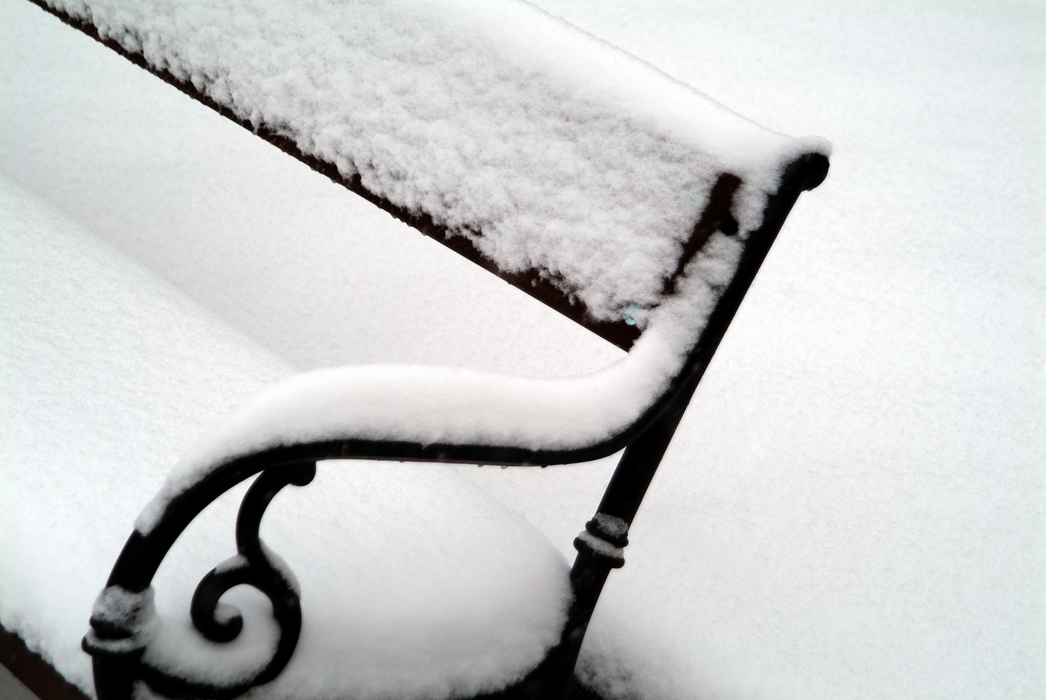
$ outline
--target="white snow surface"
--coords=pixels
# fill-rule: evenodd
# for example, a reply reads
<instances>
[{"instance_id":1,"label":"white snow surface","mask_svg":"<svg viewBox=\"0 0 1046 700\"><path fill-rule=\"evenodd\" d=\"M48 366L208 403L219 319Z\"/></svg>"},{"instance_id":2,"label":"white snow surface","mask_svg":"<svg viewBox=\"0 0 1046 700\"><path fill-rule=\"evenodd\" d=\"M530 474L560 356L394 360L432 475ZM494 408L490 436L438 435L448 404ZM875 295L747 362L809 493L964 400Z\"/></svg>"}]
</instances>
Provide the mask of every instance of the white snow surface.
<instances>
[{"instance_id":1,"label":"white snow surface","mask_svg":"<svg viewBox=\"0 0 1046 700\"><path fill-rule=\"evenodd\" d=\"M710 367L631 529L625 567L611 575L582 650L581 671L612 698L1040 698L1046 695L1046 309L1046 124L1043 120L1046 12L1036 3L631 3L541 0L547 8L781 133L823 133L837 145L829 180L798 203ZM18 632L84 689L90 685L89 659L78 647L91 607L134 520L180 454L252 394L297 371L359 363L435 364L548 379L599 372L623 353L356 198L32 6L0 1L0 171L34 207L61 214L34 231L77 229L89 244L57 257L38 250L3 267L0 491L0 624ZM461 475L502 501L482 518L521 512L565 553L598 502L613 462L519 470L364 465L321 469L314 485L280 493L261 532L302 580L311 655L350 668L402 671L388 650L416 651L392 592L423 601L457 599L427 586L453 573L408 544L431 530L438 547L472 543L471 520L459 530L427 496L404 497L405 483L431 494L471 498ZM155 582L157 610L172 635L185 632L190 589L209 568L229 556L236 493L187 534ZM265 602L235 590L228 596L244 610L250 639L265 639ZM82 277L101 241L104 258L138 270L119 294L110 268ZM462 553L466 577L490 571ZM323 679L296 676L318 695ZM15 272L34 281L11 292ZM327 526L364 538L325 536ZM455 517L473 506L452 500Z\"/></svg>"},{"instance_id":2,"label":"white snow surface","mask_svg":"<svg viewBox=\"0 0 1046 700\"><path fill-rule=\"evenodd\" d=\"M619 320L627 313L641 318L661 301L663 288L720 172L731 172L743 179L734 212L744 234L759 225L764 197L776 188L781 168L803 152L828 150L826 141L792 139L758 127L644 63L524 3L513 0L480 3L464 0L374 2L235 0L184 2L176 0L53 0L52 6L91 22L102 35L198 89L255 126L265 125L292 139L301 151L336 165L344 177L359 175L366 189L411 212L423 213L473 242L504 271L538 270L583 301L596 319Z\"/></svg>"},{"instance_id":3,"label":"white snow surface","mask_svg":"<svg viewBox=\"0 0 1046 700\"><path fill-rule=\"evenodd\" d=\"M140 505L159 486L174 457L236 402L291 371L289 366L4 177L0 178L0 275L2 282L2 471L0 475L0 623L43 654L63 675L90 693L90 659L78 648L89 614ZM366 464L348 470L323 462L311 487L280 495L267 514L261 534L301 583L304 622L296 656L280 678L257 697L449 697L498 688L529 670L559 638L569 594L566 562L544 536L452 471L434 465ZM199 679L233 681L266 664L276 633L265 598L236 589L225 598L244 609L245 630L232 645L210 645L193 631L187 614L193 590L206 571L233 554L234 521L241 487L208 509L178 542L158 573L155 618L150 591L139 634L149 641L147 661ZM96 611L117 619L138 608L141 596L118 596L109 589Z\"/></svg>"}]
</instances>

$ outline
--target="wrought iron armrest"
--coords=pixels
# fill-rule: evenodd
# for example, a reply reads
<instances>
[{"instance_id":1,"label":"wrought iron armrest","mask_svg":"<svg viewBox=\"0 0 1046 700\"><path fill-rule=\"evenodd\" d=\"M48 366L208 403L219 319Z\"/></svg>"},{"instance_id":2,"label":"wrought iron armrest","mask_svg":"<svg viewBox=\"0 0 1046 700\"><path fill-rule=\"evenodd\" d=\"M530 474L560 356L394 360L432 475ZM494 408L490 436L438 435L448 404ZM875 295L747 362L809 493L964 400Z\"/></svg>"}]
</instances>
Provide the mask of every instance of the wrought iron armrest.
<instances>
[{"instance_id":1,"label":"wrought iron armrest","mask_svg":"<svg viewBox=\"0 0 1046 700\"><path fill-rule=\"evenodd\" d=\"M610 570L623 565L628 530L688 403L751 282L799 193L817 186L827 174L828 160L822 155L806 155L787 167L777 194L769 198L762 226L750 236L735 276L721 296L705 328L670 387L640 419L619 434L599 444L572 450L537 450L492 446L357 440L314 442L270 449L230 460L172 499L157 522L146 532L134 531L126 543L97 602L82 648L93 656L96 689L100 700L130 700L135 682L142 681L161 694L172 698L232 698L277 677L292 657L302 625L299 591L291 571L258 537L262 516L274 496L287 485L305 486L314 478L317 460L366 459L510 465L568 464L589 461L625 450L596 513L575 541L578 554L570 575L574 597L559 644L523 681L499 694L503 698L559 698L567 694L574 666L591 616ZM280 637L270 662L253 674L221 686L195 681L149 665L143 660L153 608L151 582L160 564L183 531L203 509L232 487L260 472L242 501L236 525L237 555L216 566L198 584L190 606L193 624L206 638L222 644L238 637L243 623L238 610L219 601L223 594L236 585L251 585L269 598Z\"/></svg>"}]
</instances>

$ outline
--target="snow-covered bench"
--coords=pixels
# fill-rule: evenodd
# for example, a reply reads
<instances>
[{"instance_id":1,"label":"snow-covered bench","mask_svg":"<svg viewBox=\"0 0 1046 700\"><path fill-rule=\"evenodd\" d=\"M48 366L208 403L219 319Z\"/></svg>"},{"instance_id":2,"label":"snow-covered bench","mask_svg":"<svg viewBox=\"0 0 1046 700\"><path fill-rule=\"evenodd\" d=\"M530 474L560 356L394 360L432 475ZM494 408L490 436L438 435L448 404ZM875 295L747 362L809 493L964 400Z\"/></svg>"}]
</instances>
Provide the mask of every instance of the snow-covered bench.
<instances>
[{"instance_id":1,"label":"snow-covered bench","mask_svg":"<svg viewBox=\"0 0 1046 700\"><path fill-rule=\"evenodd\" d=\"M577 463L625 451L596 514L575 542L579 554L571 571L547 565L547 552L510 533L501 542L520 547L519 579L498 594L525 597L526 616L486 617L521 629L507 632L509 651L441 681L444 696L493 691L512 697L556 697L566 692L584 633L609 570L622 565L628 529L687 403L799 192L817 186L827 173L828 146L819 139L792 139L758 127L650 67L528 6L512 2L488 4L199 3L56 0L44 6L162 77L625 349L630 355L602 372L572 380L538 381L452 369L395 366L325 369L290 378L245 404L182 456L163 489L140 515L97 603L83 647L94 656L95 685L100 698L129 698L138 680L169 697L230 697L277 678L298 648L303 614L294 575L258 538L262 514L282 487L309 484L322 460L370 459L536 466ZM169 549L200 512L220 495L260 472L244 498L235 530L239 553L204 576L191 601L192 622L211 644L173 631L154 614L152 580ZM218 599L241 583L262 591L271 604L275 624L252 623ZM304 696L349 692L335 684L304 688L287 682L258 689L278 697L299 689ZM400 686L393 679L376 694L409 696L437 691ZM304 664L292 678L324 673L323 663Z\"/></svg>"}]
</instances>

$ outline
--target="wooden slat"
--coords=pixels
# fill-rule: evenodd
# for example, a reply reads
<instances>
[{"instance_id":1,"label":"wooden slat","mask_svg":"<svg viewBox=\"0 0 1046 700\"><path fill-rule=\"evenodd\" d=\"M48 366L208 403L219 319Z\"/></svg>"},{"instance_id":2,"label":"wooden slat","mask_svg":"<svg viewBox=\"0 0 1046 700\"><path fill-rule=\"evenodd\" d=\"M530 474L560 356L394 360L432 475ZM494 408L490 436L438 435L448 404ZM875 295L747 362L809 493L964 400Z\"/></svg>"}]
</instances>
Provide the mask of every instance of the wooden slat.
<instances>
[{"instance_id":1,"label":"wooden slat","mask_svg":"<svg viewBox=\"0 0 1046 700\"><path fill-rule=\"evenodd\" d=\"M263 125L255 127L209 97L187 80L181 80L166 71L156 69L149 65L141 54L133 53L111 39L103 39L92 24L49 7L41 0L29 0L65 23L88 35L185 94L245 128L274 146L429 237L439 242L613 344L627 351L640 336L641 330L623 320L609 322L594 318L586 305L566 291L569 285L545 271L533 269L521 272L505 271L479 251L467 236L459 235L438 224L425 214L413 214L364 188L358 175L348 178L343 177L335 165L302 152L292 140ZM724 225L737 227L729 213L740 180L732 174L721 174L713 188L707 205L683 250L675 274L665 280L665 291L670 292L685 266L712 233Z\"/></svg>"},{"instance_id":2,"label":"wooden slat","mask_svg":"<svg viewBox=\"0 0 1046 700\"><path fill-rule=\"evenodd\" d=\"M89 700L87 696L78 688L67 681L43 658L29 649L21 638L0 626L0 663L42 700Z\"/></svg>"}]
</instances>

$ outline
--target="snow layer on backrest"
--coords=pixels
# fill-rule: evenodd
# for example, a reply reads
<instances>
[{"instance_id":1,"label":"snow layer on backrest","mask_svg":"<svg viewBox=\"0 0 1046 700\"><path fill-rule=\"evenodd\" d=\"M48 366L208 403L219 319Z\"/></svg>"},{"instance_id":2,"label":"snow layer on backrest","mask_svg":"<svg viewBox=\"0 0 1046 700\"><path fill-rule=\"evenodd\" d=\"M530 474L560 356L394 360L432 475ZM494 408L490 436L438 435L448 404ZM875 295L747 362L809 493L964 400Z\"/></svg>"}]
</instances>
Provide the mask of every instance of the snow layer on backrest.
<instances>
[{"instance_id":1,"label":"snow layer on backrest","mask_svg":"<svg viewBox=\"0 0 1046 700\"><path fill-rule=\"evenodd\" d=\"M645 64L532 7L518 2L271 2L264 0L195 2L98 0L53 0L54 7L89 20L101 34L142 55L153 66L189 82L241 118L272 128L294 140L301 151L336 165L344 176L359 175L365 188L412 212L425 214L470 240L504 271L542 270L583 301L597 318L617 321L627 309L651 309L660 302L663 287L719 173L730 171L744 180L733 211L744 233L758 225L765 193L776 187L780 167L803 150L824 150L827 146L783 137L758 127Z\"/></svg>"}]
</instances>

